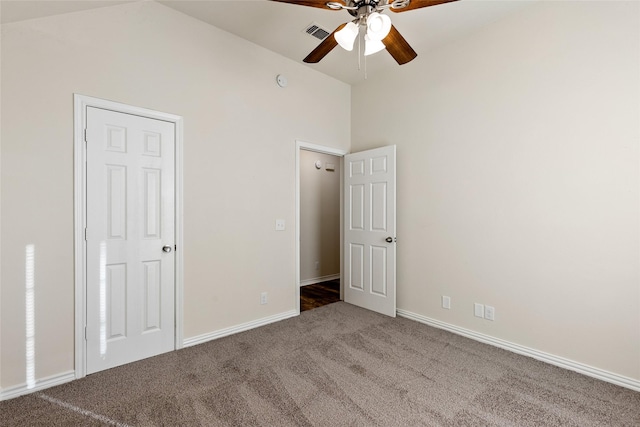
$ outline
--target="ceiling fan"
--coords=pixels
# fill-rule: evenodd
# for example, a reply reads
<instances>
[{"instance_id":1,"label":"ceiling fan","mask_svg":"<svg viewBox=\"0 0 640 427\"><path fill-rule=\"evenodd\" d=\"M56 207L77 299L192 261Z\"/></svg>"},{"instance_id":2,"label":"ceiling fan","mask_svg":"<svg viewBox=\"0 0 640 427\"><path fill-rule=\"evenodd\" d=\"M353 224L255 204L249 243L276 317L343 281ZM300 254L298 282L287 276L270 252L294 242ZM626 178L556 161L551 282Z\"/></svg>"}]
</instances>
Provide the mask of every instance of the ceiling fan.
<instances>
[{"instance_id":1,"label":"ceiling fan","mask_svg":"<svg viewBox=\"0 0 640 427\"><path fill-rule=\"evenodd\" d=\"M387 9L397 13L452 2L458 0L343 0L337 1L315 0L271 0L274 1L331 10L346 10L356 19L341 25L319 44L303 61L307 63L316 63L323 59L329 52L339 44L348 51L352 51L355 40L360 35L360 29L364 27L365 56L375 53L386 48L399 65L409 62L418 55L415 51L392 24L390 18L382 13Z\"/></svg>"}]
</instances>

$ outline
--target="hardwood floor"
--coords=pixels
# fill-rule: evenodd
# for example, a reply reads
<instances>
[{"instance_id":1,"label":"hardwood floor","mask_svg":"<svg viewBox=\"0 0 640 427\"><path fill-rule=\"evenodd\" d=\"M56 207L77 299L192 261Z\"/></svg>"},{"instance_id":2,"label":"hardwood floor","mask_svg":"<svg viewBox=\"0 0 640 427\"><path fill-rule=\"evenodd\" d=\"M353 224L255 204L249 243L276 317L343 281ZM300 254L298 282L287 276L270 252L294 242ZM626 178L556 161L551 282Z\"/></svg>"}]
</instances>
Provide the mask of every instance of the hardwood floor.
<instances>
[{"instance_id":1,"label":"hardwood floor","mask_svg":"<svg viewBox=\"0 0 640 427\"><path fill-rule=\"evenodd\" d=\"M300 288L300 310L301 312L340 301L340 279L329 281L311 285L304 286Z\"/></svg>"}]
</instances>

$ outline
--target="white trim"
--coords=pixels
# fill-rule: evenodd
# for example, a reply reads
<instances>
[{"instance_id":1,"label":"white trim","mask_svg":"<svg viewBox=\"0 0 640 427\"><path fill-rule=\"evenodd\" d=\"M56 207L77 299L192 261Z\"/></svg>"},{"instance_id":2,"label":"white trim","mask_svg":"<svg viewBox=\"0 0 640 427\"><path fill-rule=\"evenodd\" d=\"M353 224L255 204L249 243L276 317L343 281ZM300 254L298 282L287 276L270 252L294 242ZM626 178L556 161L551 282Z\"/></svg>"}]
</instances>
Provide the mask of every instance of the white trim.
<instances>
[{"instance_id":1,"label":"white trim","mask_svg":"<svg viewBox=\"0 0 640 427\"><path fill-rule=\"evenodd\" d=\"M72 381L76 378L74 371L69 371L64 373L55 375L49 377L38 379L36 381L35 387L29 388L26 383L21 384L0 390L0 401L11 399L19 396L36 392Z\"/></svg>"},{"instance_id":2,"label":"white trim","mask_svg":"<svg viewBox=\"0 0 640 427\"><path fill-rule=\"evenodd\" d=\"M176 247L175 256L175 308L174 312L175 318L175 350L182 349L183 338L184 300L184 212L183 155L183 135L184 130L182 117L177 116L178 120L174 121L175 127L175 211L176 218L175 225L175 243Z\"/></svg>"},{"instance_id":3,"label":"white trim","mask_svg":"<svg viewBox=\"0 0 640 427\"><path fill-rule=\"evenodd\" d=\"M74 94L74 226L75 294L75 378L81 378L86 376L86 342L84 338L84 334L86 315L86 297L85 293L86 271L86 250L84 236L84 229L86 225L86 147L84 141L84 130L86 126L86 107L95 107L175 123L175 183L176 187L175 202L175 243L177 247L175 254L176 259L175 270L175 328L174 349L182 348L183 326L183 280L184 276L183 213L183 120L181 116L133 106L116 102L82 95Z\"/></svg>"},{"instance_id":4,"label":"white trim","mask_svg":"<svg viewBox=\"0 0 640 427\"><path fill-rule=\"evenodd\" d=\"M568 359L497 338L460 327L401 309L397 309L398 315L430 326L441 329L487 344L497 347L566 369L607 382L637 391L640 391L640 381L635 379L623 376Z\"/></svg>"},{"instance_id":5,"label":"white trim","mask_svg":"<svg viewBox=\"0 0 640 427\"><path fill-rule=\"evenodd\" d=\"M300 315L300 286L302 286L300 278L300 150L306 150L340 157L342 171L342 159L348 152L343 150L319 145L306 142L300 140L296 140L295 157L295 207L296 211L295 232L295 301L296 313ZM342 205L343 201L342 186L342 178L343 174L341 172L340 181L340 248L342 248L343 242ZM343 270L343 258L341 255L340 260L340 276ZM341 280L341 300L343 296L342 284L345 280Z\"/></svg>"},{"instance_id":6,"label":"white trim","mask_svg":"<svg viewBox=\"0 0 640 427\"><path fill-rule=\"evenodd\" d=\"M299 283L301 287L320 283L333 280L340 279L340 274L334 274L332 275L327 275L319 277L302 280L301 279Z\"/></svg>"},{"instance_id":7,"label":"white trim","mask_svg":"<svg viewBox=\"0 0 640 427\"><path fill-rule=\"evenodd\" d=\"M183 343L184 348L208 342L220 338L242 332L263 326L289 318L297 316L299 313L295 310L291 310L286 312L259 319L208 333L185 339Z\"/></svg>"},{"instance_id":8,"label":"white trim","mask_svg":"<svg viewBox=\"0 0 640 427\"><path fill-rule=\"evenodd\" d=\"M86 374L86 366L84 338L84 333L86 314L84 281L85 283L86 251L84 237L85 212L86 184L85 164L86 156L84 145L84 131L86 120L85 113L86 109L85 102L80 95L74 94L74 249L75 271L74 275L75 291L75 378L83 378Z\"/></svg>"}]
</instances>

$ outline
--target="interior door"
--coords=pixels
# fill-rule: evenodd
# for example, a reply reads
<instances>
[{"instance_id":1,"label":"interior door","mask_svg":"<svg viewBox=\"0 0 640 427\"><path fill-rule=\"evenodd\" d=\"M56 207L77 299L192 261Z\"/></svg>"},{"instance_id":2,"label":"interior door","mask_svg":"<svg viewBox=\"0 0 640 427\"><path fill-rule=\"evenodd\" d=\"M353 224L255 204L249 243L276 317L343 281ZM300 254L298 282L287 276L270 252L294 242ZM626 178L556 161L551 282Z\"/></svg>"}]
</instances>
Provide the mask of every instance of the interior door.
<instances>
[{"instance_id":1,"label":"interior door","mask_svg":"<svg viewBox=\"0 0 640 427\"><path fill-rule=\"evenodd\" d=\"M344 270L344 300L349 303L393 317L396 316L396 185L396 145L346 155L344 163Z\"/></svg>"},{"instance_id":2,"label":"interior door","mask_svg":"<svg viewBox=\"0 0 640 427\"><path fill-rule=\"evenodd\" d=\"M87 216L86 349L88 374L173 350L175 346L174 293L175 184L175 124L167 122L88 106L86 135L87 147Z\"/></svg>"}]
</instances>

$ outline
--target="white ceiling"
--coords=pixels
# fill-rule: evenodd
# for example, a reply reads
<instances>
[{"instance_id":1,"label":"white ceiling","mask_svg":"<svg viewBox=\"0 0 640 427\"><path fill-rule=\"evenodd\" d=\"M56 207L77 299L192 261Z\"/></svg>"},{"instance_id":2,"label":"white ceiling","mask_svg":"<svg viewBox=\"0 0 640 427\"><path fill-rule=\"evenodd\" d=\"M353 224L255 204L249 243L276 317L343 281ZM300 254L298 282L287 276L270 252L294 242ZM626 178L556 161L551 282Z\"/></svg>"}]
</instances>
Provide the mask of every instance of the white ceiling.
<instances>
[{"instance_id":1,"label":"white ceiling","mask_svg":"<svg viewBox=\"0 0 640 427\"><path fill-rule=\"evenodd\" d=\"M8 23L49 16L91 9L131 2L133 0L33 0L0 0L0 24Z\"/></svg>"},{"instance_id":2,"label":"white ceiling","mask_svg":"<svg viewBox=\"0 0 640 427\"><path fill-rule=\"evenodd\" d=\"M333 11L263 0L157 0L162 4L229 32L301 63L303 58L321 42L302 31L310 24L315 23L331 32L340 24L349 21L352 17L345 11ZM428 51L472 33L487 25L539 0L463 0L456 2L399 13L388 12L393 23L418 54L418 58L402 67L410 67L419 61L428 60ZM0 0L0 15L2 23L10 22L84 10L129 2L112 0L103 1L99 0ZM358 70L357 42L353 52L349 52L337 47L318 64L308 64L312 68L350 84L357 84L365 79L364 65ZM366 58L366 69L369 76L392 72L400 66L384 51Z\"/></svg>"}]
</instances>

